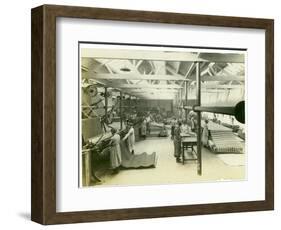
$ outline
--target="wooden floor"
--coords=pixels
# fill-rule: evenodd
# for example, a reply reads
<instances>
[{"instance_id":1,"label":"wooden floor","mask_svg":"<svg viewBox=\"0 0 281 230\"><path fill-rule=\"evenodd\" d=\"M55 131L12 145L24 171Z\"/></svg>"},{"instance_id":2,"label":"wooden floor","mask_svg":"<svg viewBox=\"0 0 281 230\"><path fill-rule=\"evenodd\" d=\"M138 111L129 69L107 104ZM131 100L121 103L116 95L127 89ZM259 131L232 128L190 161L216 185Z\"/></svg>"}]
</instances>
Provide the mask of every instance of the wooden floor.
<instances>
[{"instance_id":1,"label":"wooden floor","mask_svg":"<svg viewBox=\"0 0 281 230\"><path fill-rule=\"evenodd\" d=\"M177 163L173 155L174 152L173 141L169 138L150 137L143 141L137 142L135 148L136 154L140 154L142 152L152 153L154 150L157 154L158 158L156 168L142 169L126 169L122 170L117 174L113 175L109 173L104 174L101 178L102 182L93 186L114 186L143 185L169 184L184 183L209 182L228 180L245 180L245 171L246 159L245 154L238 154L237 157L233 154L229 157L232 157L228 161L223 161L224 158L220 157L214 153L205 148L202 149L202 162L203 172L201 176L197 175L197 166L195 161L186 162L185 164ZM230 165L233 158L234 165ZM238 159L241 164L236 164Z\"/></svg>"}]
</instances>

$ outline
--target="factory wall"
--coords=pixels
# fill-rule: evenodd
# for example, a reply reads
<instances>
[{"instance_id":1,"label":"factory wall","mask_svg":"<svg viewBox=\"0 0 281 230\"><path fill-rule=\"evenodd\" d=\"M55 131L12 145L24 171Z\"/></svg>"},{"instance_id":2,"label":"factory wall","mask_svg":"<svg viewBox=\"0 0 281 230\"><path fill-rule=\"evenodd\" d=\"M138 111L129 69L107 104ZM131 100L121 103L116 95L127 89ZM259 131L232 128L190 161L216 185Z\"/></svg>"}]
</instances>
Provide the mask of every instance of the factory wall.
<instances>
[{"instance_id":1,"label":"factory wall","mask_svg":"<svg viewBox=\"0 0 281 230\"><path fill-rule=\"evenodd\" d=\"M134 108L137 112L152 111L157 111L163 113L171 113L173 110L173 100L157 100L153 99L149 100L145 99L140 99L136 100L134 99L130 101L131 100L126 99L122 101L122 105L127 106L131 106L131 108Z\"/></svg>"}]
</instances>

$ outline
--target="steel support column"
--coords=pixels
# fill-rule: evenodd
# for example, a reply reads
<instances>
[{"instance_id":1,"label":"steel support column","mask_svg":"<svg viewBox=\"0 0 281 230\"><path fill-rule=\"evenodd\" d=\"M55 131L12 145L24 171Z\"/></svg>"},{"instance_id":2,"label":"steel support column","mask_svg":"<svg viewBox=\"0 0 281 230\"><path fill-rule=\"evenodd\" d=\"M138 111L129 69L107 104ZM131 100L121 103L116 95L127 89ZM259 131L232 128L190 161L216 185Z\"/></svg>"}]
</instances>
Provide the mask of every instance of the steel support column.
<instances>
[{"instance_id":1,"label":"steel support column","mask_svg":"<svg viewBox=\"0 0 281 230\"><path fill-rule=\"evenodd\" d=\"M107 91L108 93L107 88L108 87L104 87L104 91L105 105L104 107L105 111L105 122L107 125L108 121L108 98Z\"/></svg>"},{"instance_id":2,"label":"steel support column","mask_svg":"<svg viewBox=\"0 0 281 230\"><path fill-rule=\"evenodd\" d=\"M185 106L187 106L188 94L188 83L186 80L185 85ZM185 120L187 123L188 112L189 111L185 110Z\"/></svg>"},{"instance_id":3,"label":"steel support column","mask_svg":"<svg viewBox=\"0 0 281 230\"><path fill-rule=\"evenodd\" d=\"M131 113L132 112L132 108L130 107L132 107L131 100L131 95L129 95L129 112Z\"/></svg>"},{"instance_id":4,"label":"steel support column","mask_svg":"<svg viewBox=\"0 0 281 230\"><path fill-rule=\"evenodd\" d=\"M197 111L197 173L198 175L202 175L202 155L201 150L202 146L201 139L201 111ZM196 86L196 90L197 106L201 106L201 79L200 62L196 62L196 81L197 85Z\"/></svg>"},{"instance_id":5,"label":"steel support column","mask_svg":"<svg viewBox=\"0 0 281 230\"><path fill-rule=\"evenodd\" d=\"M122 114L122 102L123 94L121 90L120 93L120 104L119 102L120 109L119 107L120 115L120 128L122 131L123 127Z\"/></svg>"},{"instance_id":6,"label":"steel support column","mask_svg":"<svg viewBox=\"0 0 281 230\"><path fill-rule=\"evenodd\" d=\"M180 89L179 92L180 95L179 108L180 119L182 120L182 107L181 109L182 101L182 89Z\"/></svg>"}]
</instances>

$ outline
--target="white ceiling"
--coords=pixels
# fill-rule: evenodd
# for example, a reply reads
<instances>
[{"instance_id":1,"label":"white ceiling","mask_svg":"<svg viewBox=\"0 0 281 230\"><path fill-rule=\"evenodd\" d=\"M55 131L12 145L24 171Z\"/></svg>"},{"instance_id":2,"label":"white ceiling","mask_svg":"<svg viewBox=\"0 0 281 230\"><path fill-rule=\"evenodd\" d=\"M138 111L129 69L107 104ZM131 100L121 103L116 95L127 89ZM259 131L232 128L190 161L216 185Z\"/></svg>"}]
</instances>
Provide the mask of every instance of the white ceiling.
<instances>
[{"instance_id":1,"label":"white ceiling","mask_svg":"<svg viewBox=\"0 0 281 230\"><path fill-rule=\"evenodd\" d=\"M185 93L185 83L187 83L189 90L189 98L194 96L194 88L196 77L196 71L194 61L200 61L200 68L202 84L202 94L208 94L213 90L217 90L218 94L224 92L229 95L230 90L244 89L244 77L245 73L244 58L244 54L228 53L205 53L150 51L116 50L88 49L82 49L82 61L83 77L95 83L120 90L127 94L141 98L150 99L174 99L180 95Z\"/></svg>"}]
</instances>

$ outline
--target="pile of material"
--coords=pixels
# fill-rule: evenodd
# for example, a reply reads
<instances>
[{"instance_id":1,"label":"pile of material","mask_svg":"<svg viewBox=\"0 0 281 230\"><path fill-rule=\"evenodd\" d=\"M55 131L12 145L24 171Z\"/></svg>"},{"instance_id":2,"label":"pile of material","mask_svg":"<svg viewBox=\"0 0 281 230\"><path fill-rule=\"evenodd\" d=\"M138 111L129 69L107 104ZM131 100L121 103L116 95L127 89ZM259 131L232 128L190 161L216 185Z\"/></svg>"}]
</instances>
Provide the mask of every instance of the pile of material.
<instances>
[{"instance_id":1,"label":"pile of material","mask_svg":"<svg viewBox=\"0 0 281 230\"><path fill-rule=\"evenodd\" d=\"M168 130L169 126L162 123L151 122L150 125L150 131L149 136L160 137L168 137L169 133L168 135Z\"/></svg>"},{"instance_id":2,"label":"pile of material","mask_svg":"<svg viewBox=\"0 0 281 230\"><path fill-rule=\"evenodd\" d=\"M238 138L232 131L231 129L225 127L212 122L211 121L208 125L209 130L211 139L211 143L210 146L213 151L217 153L242 153L243 151L243 147L240 140Z\"/></svg>"},{"instance_id":3,"label":"pile of material","mask_svg":"<svg viewBox=\"0 0 281 230\"><path fill-rule=\"evenodd\" d=\"M145 152L144 152L140 154L132 154L129 150L126 144L126 142L122 141L121 141L120 145L121 149L121 153L122 163L121 162L122 167L127 168L147 168L156 167L157 157L155 152L151 153L153 154L148 154Z\"/></svg>"}]
</instances>

